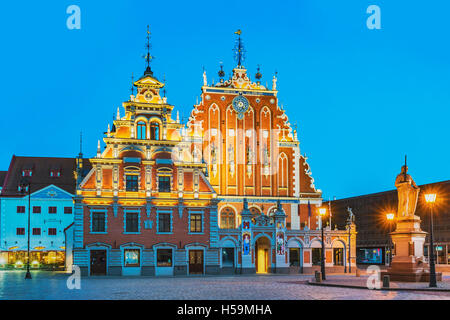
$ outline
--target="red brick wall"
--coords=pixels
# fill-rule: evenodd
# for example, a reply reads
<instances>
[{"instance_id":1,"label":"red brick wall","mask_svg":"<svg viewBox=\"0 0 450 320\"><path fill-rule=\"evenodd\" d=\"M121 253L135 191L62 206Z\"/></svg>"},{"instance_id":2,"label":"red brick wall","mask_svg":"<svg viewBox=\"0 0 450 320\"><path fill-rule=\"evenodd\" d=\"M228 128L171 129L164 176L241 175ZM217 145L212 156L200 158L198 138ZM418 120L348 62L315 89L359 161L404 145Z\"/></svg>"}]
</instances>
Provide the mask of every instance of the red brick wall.
<instances>
[{"instance_id":1,"label":"red brick wall","mask_svg":"<svg viewBox=\"0 0 450 320\"><path fill-rule=\"evenodd\" d=\"M178 208L174 208L172 214L172 234L156 234L157 229L156 214L156 208L152 207L150 218L147 218L145 207L140 209L140 234L124 234L124 212L122 208L118 208L117 217L114 217L113 209L108 207L107 216L107 234L90 234L90 209L84 206L84 244L96 242L101 242L109 244L114 247L118 247L122 244L129 242L134 242L145 245L148 248L157 243L166 242L174 244L180 247L190 243L197 242L208 244L209 238L209 225L210 221L209 214L209 209L205 209L203 216L203 234L194 235L188 234L189 220L188 208L184 208L181 220L178 213ZM149 220L153 221L152 229L144 229L144 220ZM163 208L167 210L172 208Z\"/></svg>"}]
</instances>

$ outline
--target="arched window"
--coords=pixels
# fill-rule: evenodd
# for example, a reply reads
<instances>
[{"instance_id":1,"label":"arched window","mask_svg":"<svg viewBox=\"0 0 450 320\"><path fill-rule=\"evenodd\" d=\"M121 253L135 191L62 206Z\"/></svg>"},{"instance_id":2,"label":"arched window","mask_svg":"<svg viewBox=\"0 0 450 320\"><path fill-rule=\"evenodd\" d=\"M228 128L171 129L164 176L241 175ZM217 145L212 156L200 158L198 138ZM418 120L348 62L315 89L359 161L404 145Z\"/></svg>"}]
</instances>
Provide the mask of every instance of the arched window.
<instances>
[{"instance_id":1,"label":"arched window","mask_svg":"<svg viewBox=\"0 0 450 320\"><path fill-rule=\"evenodd\" d=\"M160 135L159 129L160 131L159 124L156 122L151 122L150 125L150 139L153 140L160 140L159 134Z\"/></svg>"},{"instance_id":2,"label":"arched window","mask_svg":"<svg viewBox=\"0 0 450 320\"><path fill-rule=\"evenodd\" d=\"M279 156L278 163L278 181L279 187L285 188L288 187L288 160L287 156L283 153L282 152Z\"/></svg>"},{"instance_id":3,"label":"arched window","mask_svg":"<svg viewBox=\"0 0 450 320\"><path fill-rule=\"evenodd\" d=\"M221 212L221 228L224 229L234 229L235 227L235 214L233 209L229 207L225 207Z\"/></svg>"},{"instance_id":4,"label":"arched window","mask_svg":"<svg viewBox=\"0 0 450 320\"><path fill-rule=\"evenodd\" d=\"M252 207L250 208L249 209L249 210L252 215L252 222L254 223L257 217L261 215L261 211L257 208L256 207Z\"/></svg>"},{"instance_id":5,"label":"arched window","mask_svg":"<svg viewBox=\"0 0 450 320\"><path fill-rule=\"evenodd\" d=\"M137 124L137 139L146 139L146 126L145 122L141 121L140 120Z\"/></svg>"}]
</instances>

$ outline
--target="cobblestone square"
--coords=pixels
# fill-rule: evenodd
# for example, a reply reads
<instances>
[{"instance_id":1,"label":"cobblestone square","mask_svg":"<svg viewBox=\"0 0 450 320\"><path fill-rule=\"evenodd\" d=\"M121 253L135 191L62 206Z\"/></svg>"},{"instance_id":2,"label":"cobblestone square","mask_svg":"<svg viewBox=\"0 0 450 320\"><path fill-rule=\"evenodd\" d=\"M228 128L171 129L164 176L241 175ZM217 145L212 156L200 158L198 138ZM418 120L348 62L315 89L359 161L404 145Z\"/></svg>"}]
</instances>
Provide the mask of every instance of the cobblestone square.
<instances>
[{"instance_id":1,"label":"cobblestone square","mask_svg":"<svg viewBox=\"0 0 450 320\"><path fill-rule=\"evenodd\" d=\"M63 300L97 299L116 300L126 300L130 299L147 300L159 299L166 300L270 300L410 300L418 299L425 300L450 300L450 292L396 291L370 290L345 288L310 286L306 282L312 279L312 275L270 275L174 277L161 278L151 277L91 277L81 278L81 289L68 289L66 283L69 275L63 273L33 272L33 280L24 280L24 273L19 271L0 271L0 300L28 299ZM353 276L339 275L329 275L328 280L342 281ZM443 277L446 282L450 281L450 274Z\"/></svg>"}]
</instances>

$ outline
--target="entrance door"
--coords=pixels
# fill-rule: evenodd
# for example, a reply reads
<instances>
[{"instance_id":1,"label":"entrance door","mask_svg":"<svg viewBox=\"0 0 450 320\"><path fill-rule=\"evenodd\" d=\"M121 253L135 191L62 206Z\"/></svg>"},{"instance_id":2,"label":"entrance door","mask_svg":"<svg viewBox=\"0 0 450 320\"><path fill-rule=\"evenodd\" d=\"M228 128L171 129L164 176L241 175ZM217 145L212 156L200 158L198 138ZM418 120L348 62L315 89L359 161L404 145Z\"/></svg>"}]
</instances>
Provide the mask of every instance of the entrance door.
<instances>
[{"instance_id":1,"label":"entrance door","mask_svg":"<svg viewBox=\"0 0 450 320\"><path fill-rule=\"evenodd\" d=\"M265 237L261 237L263 238L259 238L256 242L256 257L255 261L256 271L258 273L268 273L269 269L270 257L270 252L271 248L270 241Z\"/></svg>"},{"instance_id":2,"label":"entrance door","mask_svg":"<svg viewBox=\"0 0 450 320\"><path fill-rule=\"evenodd\" d=\"M90 267L90 274L93 275L106 275L106 250L91 250L90 253L90 262L91 260Z\"/></svg>"},{"instance_id":3,"label":"entrance door","mask_svg":"<svg viewBox=\"0 0 450 320\"><path fill-rule=\"evenodd\" d=\"M333 249L334 253L334 265L342 266L343 264L344 259L343 258L343 248L335 248Z\"/></svg>"},{"instance_id":4,"label":"entrance door","mask_svg":"<svg viewBox=\"0 0 450 320\"><path fill-rule=\"evenodd\" d=\"M203 274L203 250L189 250L189 274Z\"/></svg>"}]
</instances>

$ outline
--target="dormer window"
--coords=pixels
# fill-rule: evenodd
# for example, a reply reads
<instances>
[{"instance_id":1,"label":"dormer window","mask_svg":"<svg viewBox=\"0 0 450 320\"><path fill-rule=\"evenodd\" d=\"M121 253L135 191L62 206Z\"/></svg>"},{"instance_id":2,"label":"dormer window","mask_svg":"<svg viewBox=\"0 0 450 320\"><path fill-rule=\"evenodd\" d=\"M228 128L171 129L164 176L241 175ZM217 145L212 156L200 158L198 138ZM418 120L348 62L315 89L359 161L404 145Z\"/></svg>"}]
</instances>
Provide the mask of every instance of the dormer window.
<instances>
[{"instance_id":1,"label":"dormer window","mask_svg":"<svg viewBox=\"0 0 450 320\"><path fill-rule=\"evenodd\" d=\"M60 169L51 169L50 172L50 177L59 177L61 176L61 172Z\"/></svg>"},{"instance_id":2,"label":"dormer window","mask_svg":"<svg viewBox=\"0 0 450 320\"><path fill-rule=\"evenodd\" d=\"M32 170L33 169L23 169L22 172L22 176L25 177L31 177L33 173Z\"/></svg>"},{"instance_id":3,"label":"dormer window","mask_svg":"<svg viewBox=\"0 0 450 320\"><path fill-rule=\"evenodd\" d=\"M23 186L19 185L18 187L18 191L21 192L28 192L29 186L27 185Z\"/></svg>"},{"instance_id":4,"label":"dormer window","mask_svg":"<svg viewBox=\"0 0 450 320\"><path fill-rule=\"evenodd\" d=\"M146 139L146 126L145 122L141 121L139 121L136 126L137 132L137 139L142 139L140 140Z\"/></svg>"}]
</instances>

